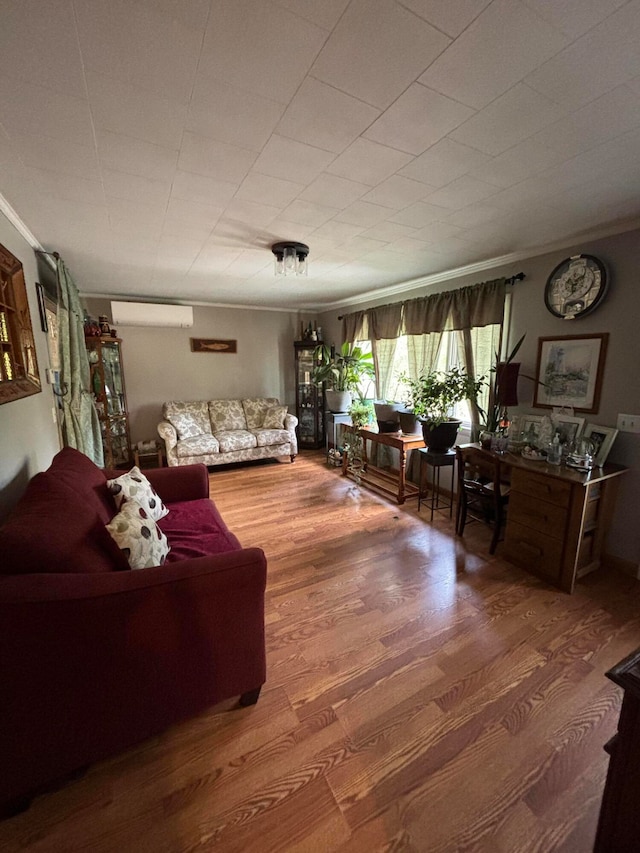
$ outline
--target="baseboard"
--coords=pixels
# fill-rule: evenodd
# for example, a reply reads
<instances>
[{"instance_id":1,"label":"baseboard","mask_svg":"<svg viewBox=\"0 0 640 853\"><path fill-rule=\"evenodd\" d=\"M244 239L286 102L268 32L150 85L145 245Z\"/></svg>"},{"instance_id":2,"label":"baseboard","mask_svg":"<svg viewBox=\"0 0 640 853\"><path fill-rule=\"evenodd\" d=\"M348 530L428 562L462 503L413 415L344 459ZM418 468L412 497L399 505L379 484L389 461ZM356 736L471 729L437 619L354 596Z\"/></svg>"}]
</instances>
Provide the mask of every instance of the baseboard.
<instances>
[{"instance_id":1,"label":"baseboard","mask_svg":"<svg viewBox=\"0 0 640 853\"><path fill-rule=\"evenodd\" d=\"M601 559L602 565L606 568L612 568L623 572L637 579L640 579L640 566L633 562L610 554L603 554Z\"/></svg>"}]
</instances>

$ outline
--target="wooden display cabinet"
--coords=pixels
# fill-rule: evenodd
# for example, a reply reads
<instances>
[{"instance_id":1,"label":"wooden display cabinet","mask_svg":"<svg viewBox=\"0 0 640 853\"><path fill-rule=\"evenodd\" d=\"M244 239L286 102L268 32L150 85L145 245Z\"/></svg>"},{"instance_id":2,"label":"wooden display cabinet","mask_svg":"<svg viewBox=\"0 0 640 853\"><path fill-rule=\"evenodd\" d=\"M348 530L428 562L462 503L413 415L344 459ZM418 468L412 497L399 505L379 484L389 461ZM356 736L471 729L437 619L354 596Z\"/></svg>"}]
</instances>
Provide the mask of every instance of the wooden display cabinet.
<instances>
[{"instance_id":1,"label":"wooden display cabinet","mask_svg":"<svg viewBox=\"0 0 640 853\"><path fill-rule=\"evenodd\" d=\"M131 464L131 450L128 407L127 406L122 358L121 339L108 336L85 337L90 365L90 385L100 422L104 453L104 463L106 468L115 468Z\"/></svg>"},{"instance_id":2,"label":"wooden display cabinet","mask_svg":"<svg viewBox=\"0 0 640 853\"><path fill-rule=\"evenodd\" d=\"M295 341L294 345L295 352L296 388L296 415L298 419L298 440L300 448L319 448L323 446L325 441L324 412L324 388L311 381L312 372L315 365L314 354L318 342Z\"/></svg>"}]
</instances>

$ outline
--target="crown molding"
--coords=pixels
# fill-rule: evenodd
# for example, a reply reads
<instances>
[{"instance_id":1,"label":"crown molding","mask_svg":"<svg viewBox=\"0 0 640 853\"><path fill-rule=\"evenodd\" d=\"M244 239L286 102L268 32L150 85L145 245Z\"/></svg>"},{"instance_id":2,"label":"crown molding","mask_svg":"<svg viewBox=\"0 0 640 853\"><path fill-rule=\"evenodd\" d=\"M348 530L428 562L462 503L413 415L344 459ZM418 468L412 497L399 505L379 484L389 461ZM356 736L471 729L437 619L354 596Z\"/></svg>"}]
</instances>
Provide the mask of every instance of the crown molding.
<instances>
[{"instance_id":1,"label":"crown molding","mask_svg":"<svg viewBox=\"0 0 640 853\"><path fill-rule=\"evenodd\" d=\"M580 233L549 243L494 257L489 259L396 284L323 305L305 306L302 310L312 310L324 312L404 293L424 287L511 264L573 246L581 242L595 240L634 230L640 229L640 219L634 219L606 227Z\"/></svg>"},{"instance_id":2,"label":"crown molding","mask_svg":"<svg viewBox=\"0 0 640 853\"><path fill-rule=\"evenodd\" d=\"M132 296L120 294L107 293L79 292L80 297L84 299L104 299L108 300L173 305L193 306L209 308L213 307L226 309L241 310L253 310L297 314L307 309L297 307L278 307L249 304L243 304L212 302L197 300L187 300L165 299L149 295L145 296L139 295Z\"/></svg>"},{"instance_id":3,"label":"crown molding","mask_svg":"<svg viewBox=\"0 0 640 853\"><path fill-rule=\"evenodd\" d=\"M33 249L39 251L45 251L43 247L19 215L2 194L0 194L0 211Z\"/></svg>"},{"instance_id":4,"label":"crown molding","mask_svg":"<svg viewBox=\"0 0 640 853\"><path fill-rule=\"evenodd\" d=\"M505 266L572 246L582 242L600 239L640 228L640 219L636 218L604 227L578 233L553 242L532 247L437 273L409 280L328 303L304 303L295 307L228 303L193 300L165 300L149 295L145 296L104 293L80 293L81 298L119 300L125 298L129 301L150 302L208 307L228 308L236 310L254 310L296 314L313 312L322 313L375 300L383 299L469 275ZM45 249L4 196L0 192L0 211L33 249L46 254Z\"/></svg>"}]
</instances>

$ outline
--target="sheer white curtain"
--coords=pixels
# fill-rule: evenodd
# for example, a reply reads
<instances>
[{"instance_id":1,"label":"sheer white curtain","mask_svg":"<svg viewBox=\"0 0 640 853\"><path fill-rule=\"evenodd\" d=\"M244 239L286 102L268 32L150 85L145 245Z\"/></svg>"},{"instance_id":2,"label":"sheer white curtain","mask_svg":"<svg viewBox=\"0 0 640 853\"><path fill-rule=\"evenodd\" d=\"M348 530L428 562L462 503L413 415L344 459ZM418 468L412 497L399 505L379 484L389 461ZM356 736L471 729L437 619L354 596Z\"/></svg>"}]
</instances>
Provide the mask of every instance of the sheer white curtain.
<instances>
[{"instance_id":1,"label":"sheer white curtain","mask_svg":"<svg viewBox=\"0 0 640 853\"><path fill-rule=\"evenodd\" d=\"M443 336L443 332L434 332L429 334L407 336L408 372L411 377L417 377L434 369L437 363Z\"/></svg>"}]
</instances>

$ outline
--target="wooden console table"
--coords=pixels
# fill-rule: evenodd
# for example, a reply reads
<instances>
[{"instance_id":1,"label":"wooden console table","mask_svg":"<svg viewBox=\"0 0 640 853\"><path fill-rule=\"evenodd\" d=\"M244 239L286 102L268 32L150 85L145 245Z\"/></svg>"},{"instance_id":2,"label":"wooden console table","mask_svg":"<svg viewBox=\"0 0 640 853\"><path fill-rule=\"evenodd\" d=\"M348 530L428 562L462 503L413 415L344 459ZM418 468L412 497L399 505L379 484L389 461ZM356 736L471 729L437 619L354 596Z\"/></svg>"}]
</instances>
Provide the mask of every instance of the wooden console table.
<instances>
[{"instance_id":1,"label":"wooden console table","mask_svg":"<svg viewBox=\"0 0 640 853\"><path fill-rule=\"evenodd\" d=\"M518 455L507 453L499 456L505 469L505 479L509 478L511 485L507 513L503 557L513 563L549 581L568 593L572 593L577 579L598 568L600 564L605 535L609 525L615 501L619 476L627 470L624 466L612 464L583 473L569 467L550 465L545 462L527 460Z\"/></svg>"},{"instance_id":2,"label":"wooden console table","mask_svg":"<svg viewBox=\"0 0 640 853\"><path fill-rule=\"evenodd\" d=\"M408 497L419 497L419 488L413 484L406 482L406 463L407 451L426 447L420 435L405 435L399 432L391 433L381 433L373 429L366 427L358 430L358 434L363 438L363 468L361 478L364 483L395 499L398 504L403 504ZM368 461L367 448L367 441L394 448L399 451L399 470L397 474L373 465ZM348 475L348 455L345 451L343 455L343 475Z\"/></svg>"}]
</instances>

